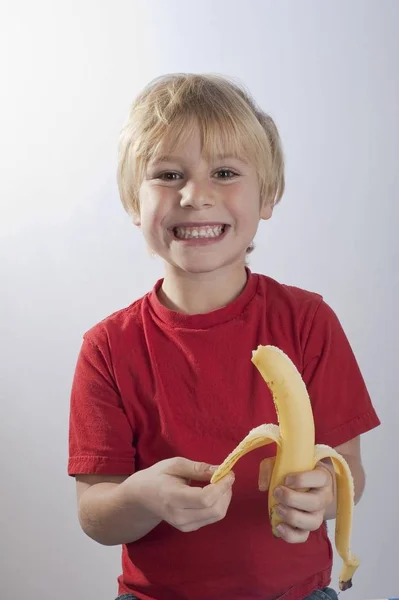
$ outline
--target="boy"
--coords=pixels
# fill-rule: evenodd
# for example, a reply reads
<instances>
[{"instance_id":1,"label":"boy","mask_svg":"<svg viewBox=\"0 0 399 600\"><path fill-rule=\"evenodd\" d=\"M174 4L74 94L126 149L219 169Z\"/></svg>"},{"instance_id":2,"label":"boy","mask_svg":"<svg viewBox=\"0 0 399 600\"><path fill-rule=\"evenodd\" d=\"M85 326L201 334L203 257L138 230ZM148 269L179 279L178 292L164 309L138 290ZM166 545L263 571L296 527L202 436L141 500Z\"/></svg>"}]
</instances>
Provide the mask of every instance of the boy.
<instances>
[{"instance_id":1,"label":"boy","mask_svg":"<svg viewBox=\"0 0 399 600\"><path fill-rule=\"evenodd\" d=\"M165 261L165 275L146 296L103 320L85 334L75 373L71 398L69 474L76 477L80 524L88 536L105 545L122 544L122 573L119 579L119 598L157 600L290 600L337 598L330 584L332 553L324 521L335 516L334 478L330 464L319 464L312 472L300 474L277 491L283 521L279 539L272 536L267 507L268 474L257 477L262 458L274 455L271 446L253 451L236 464L235 473L214 484L209 483L213 471L254 426L278 420L269 391L249 359L258 344L274 344L286 352L299 368L311 397L316 429L316 442L336 447L347 459L354 478L356 503L364 491L365 477L361 459L359 436L379 424L358 365L336 315L320 296L251 272L245 263L261 219L269 220L284 191L283 157L278 133L272 119L260 110L246 92L223 77L179 74L156 79L137 97L121 137L118 179L122 202L143 234L150 249Z\"/></svg>"}]
</instances>

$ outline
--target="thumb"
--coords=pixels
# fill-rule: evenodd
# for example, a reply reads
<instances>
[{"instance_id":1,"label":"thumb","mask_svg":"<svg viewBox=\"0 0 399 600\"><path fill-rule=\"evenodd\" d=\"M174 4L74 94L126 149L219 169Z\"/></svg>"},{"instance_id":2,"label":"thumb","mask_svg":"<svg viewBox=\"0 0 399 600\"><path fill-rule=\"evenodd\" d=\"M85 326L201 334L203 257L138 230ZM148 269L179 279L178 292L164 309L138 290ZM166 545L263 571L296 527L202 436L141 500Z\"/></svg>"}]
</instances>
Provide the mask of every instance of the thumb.
<instances>
[{"instance_id":1,"label":"thumb","mask_svg":"<svg viewBox=\"0 0 399 600\"><path fill-rule=\"evenodd\" d=\"M192 461L184 458L178 457L169 460L167 467L165 472L170 475L181 477L188 480L201 481L209 481L218 467L204 462Z\"/></svg>"},{"instance_id":2,"label":"thumb","mask_svg":"<svg viewBox=\"0 0 399 600\"><path fill-rule=\"evenodd\" d=\"M270 485L271 478L275 461L275 457L269 457L262 460L260 464L259 471L258 487L260 491L264 492L268 490Z\"/></svg>"}]
</instances>

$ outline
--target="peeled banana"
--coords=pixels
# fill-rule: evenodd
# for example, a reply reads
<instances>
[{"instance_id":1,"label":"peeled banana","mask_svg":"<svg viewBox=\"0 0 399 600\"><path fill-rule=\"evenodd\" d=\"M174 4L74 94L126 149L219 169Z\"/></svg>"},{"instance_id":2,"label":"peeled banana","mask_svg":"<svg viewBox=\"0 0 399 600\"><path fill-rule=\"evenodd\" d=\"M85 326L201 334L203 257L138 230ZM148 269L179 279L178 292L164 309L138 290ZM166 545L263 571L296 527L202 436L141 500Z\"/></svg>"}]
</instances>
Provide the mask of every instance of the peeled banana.
<instances>
[{"instance_id":1,"label":"peeled banana","mask_svg":"<svg viewBox=\"0 0 399 600\"><path fill-rule=\"evenodd\" d=\"M241 457L254 449L275 442L278 449L271 477L268 494L269 514L273 534L277 536L276 527L282 520L275 511L277 501L274 496L275 487L283 484L288 474L313 470L319 461L328 458L332 461L336 477L337 510L336 515L335 543L337 551L343 562L343 566L339 578L339 589L343 591L352 587L352 578L359 565L359 560L351 553L350 546L354 501L354 488L353 479L348 465L344 458L331 447L321 444L315 445L315 431L312 407L305 383L293 362L281 349L270 345L260 346L252 354L252 362L259 371L271 391L277 414L279 425L271 424L264 424L253 429L229 455L214 473L211 482L215 483L227 474Z\"/></svg>"}]
</instances>

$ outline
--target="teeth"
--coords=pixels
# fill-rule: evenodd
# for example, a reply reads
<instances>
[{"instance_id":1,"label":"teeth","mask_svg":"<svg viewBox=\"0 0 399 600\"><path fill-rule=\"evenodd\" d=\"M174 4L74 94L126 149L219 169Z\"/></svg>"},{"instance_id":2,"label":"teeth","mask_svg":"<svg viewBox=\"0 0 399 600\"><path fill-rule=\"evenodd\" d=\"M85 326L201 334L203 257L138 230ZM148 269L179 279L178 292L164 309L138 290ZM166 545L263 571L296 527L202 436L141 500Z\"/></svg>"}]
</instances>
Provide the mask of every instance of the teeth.
<instances>
[{"instance_id":1,"label":"teeth","mask_svg":"<svg viewBox=\"0 0 399 600\"><path fill-rule=\"evenodd\" d=\"M224 225L219 225L217 226L191 227L176 227L174 230L175 236L180 239L210 238L218 237L223 233L224 229Z\"/></svg>"}]
</instances>

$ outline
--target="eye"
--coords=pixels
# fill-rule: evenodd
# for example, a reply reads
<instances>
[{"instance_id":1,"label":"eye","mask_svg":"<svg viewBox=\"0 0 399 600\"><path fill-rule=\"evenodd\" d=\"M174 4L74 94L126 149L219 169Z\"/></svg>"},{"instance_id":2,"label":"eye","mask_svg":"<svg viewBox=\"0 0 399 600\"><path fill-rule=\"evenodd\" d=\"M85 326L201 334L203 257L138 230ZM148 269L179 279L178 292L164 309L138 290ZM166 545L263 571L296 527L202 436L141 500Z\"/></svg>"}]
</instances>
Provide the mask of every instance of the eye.
<instances>
[{"instance_id":1,"label":"eye","mask_svg":"<svg viewBox=\"0 0 399 600\"><path fill-rule=\"evenodd\" d=\"M215 174L217 179L221 179L226 180L231 179L238 176L238 174L230 169L226 168L223 168L218 170Z\"/></svg>"},{"instance_id":2,"label":"eye","mask_svg":"<svg viewBox=\"0 0 399 600\"><path fill-rule=\"evenodd\" d=\"M170 171L168 171L157 175L157 177L155 178L159 179L163 181L172 182L177 180L181 178L181 175L178 173Z\"/></svg>"}]
</instances>

